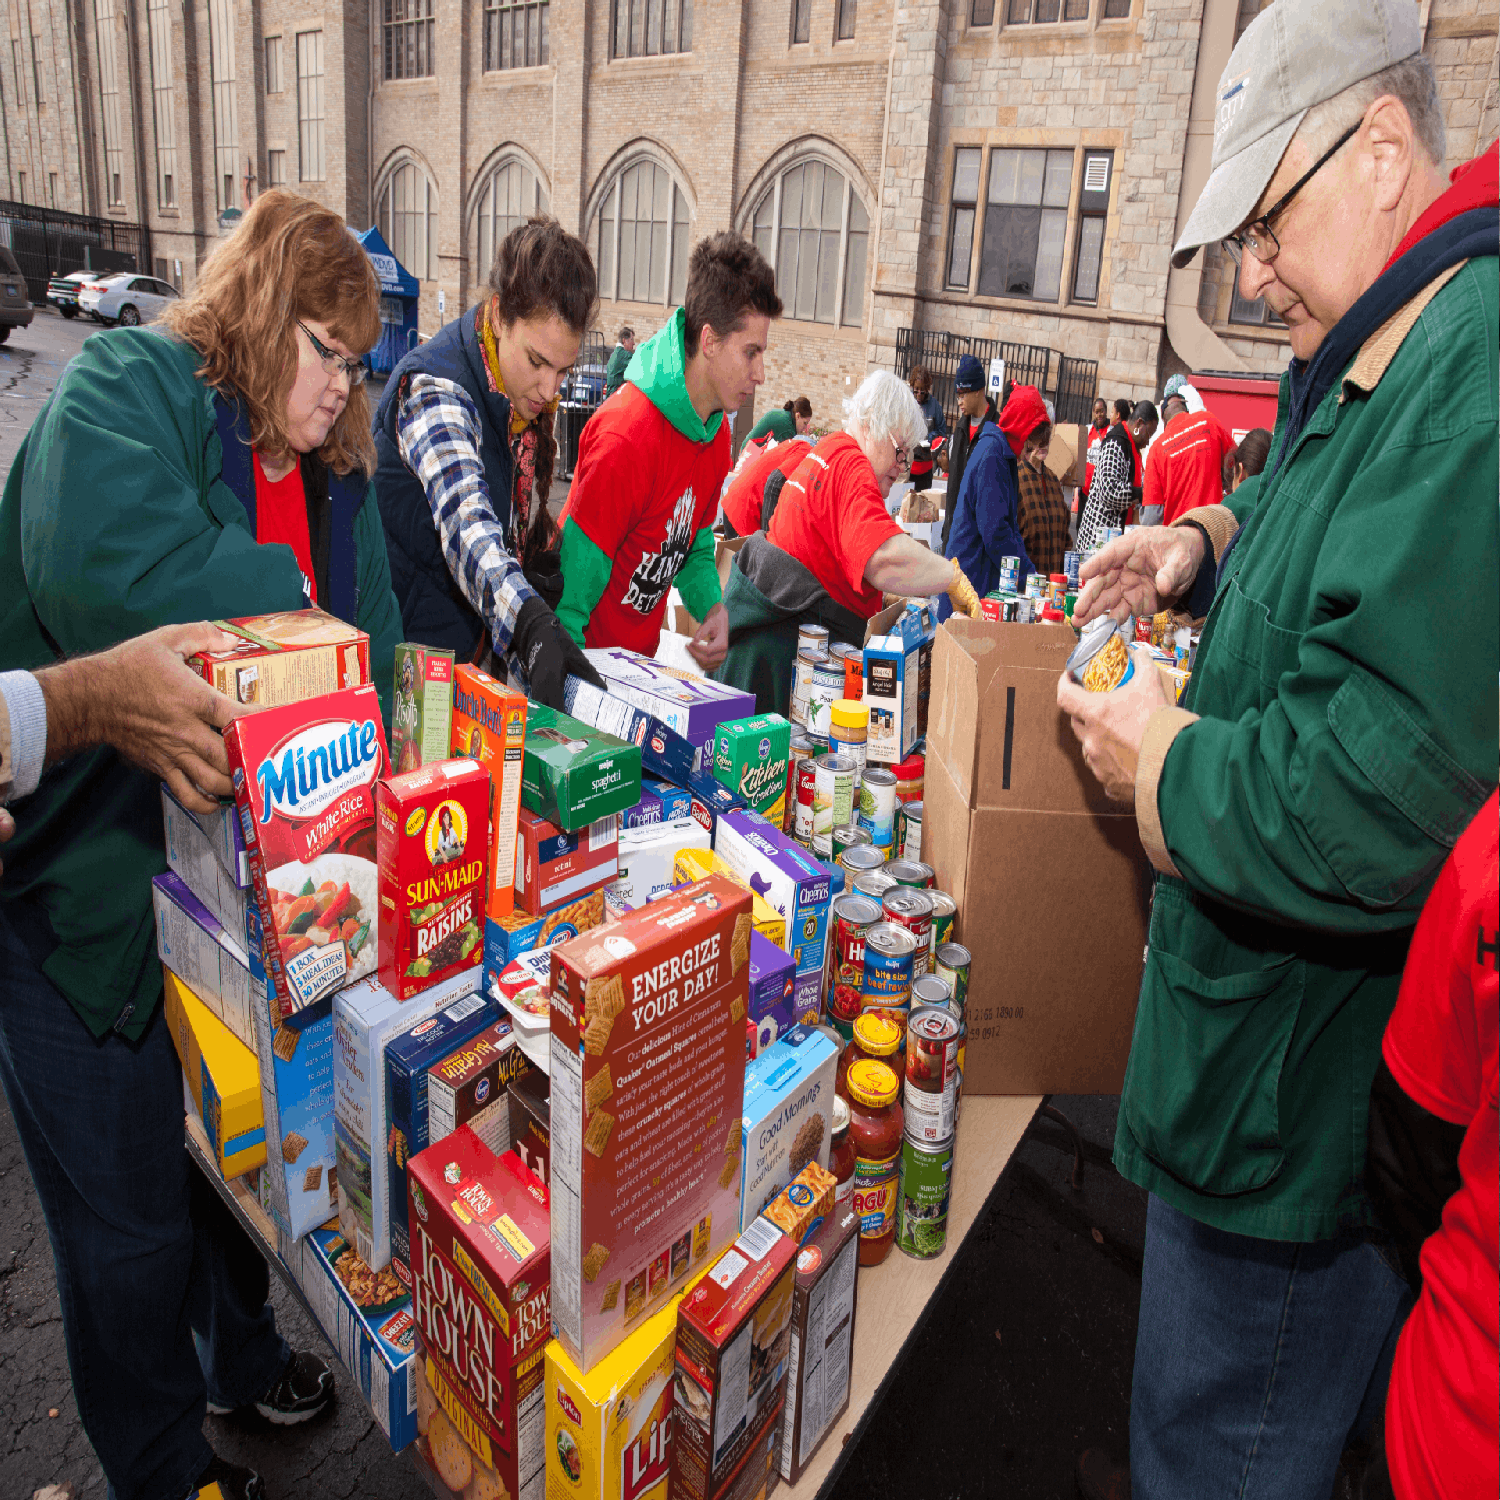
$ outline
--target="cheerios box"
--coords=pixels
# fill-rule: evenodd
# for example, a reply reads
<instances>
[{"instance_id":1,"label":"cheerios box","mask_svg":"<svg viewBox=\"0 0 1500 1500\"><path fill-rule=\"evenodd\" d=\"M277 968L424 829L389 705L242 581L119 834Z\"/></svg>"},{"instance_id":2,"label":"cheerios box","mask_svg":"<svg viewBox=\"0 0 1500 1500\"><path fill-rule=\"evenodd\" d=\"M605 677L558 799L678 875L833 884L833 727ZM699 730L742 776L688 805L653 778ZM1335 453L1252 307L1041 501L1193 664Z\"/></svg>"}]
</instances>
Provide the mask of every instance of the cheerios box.
<instances>
[{"instance_id":1,"label":"cheerios box","mask_svg":"<svg viewBox=\"0 0 1500 1500\"><path fill-rule=\"evenodd\" d=\"M554 950L551 989L550 1101L553 1309L557 1336L578 1368L588 1371L665 1304L737 1233L750 919L750 895L718 875L641 907Z\"/></svg>"},{"instance_id":2,"label":"cheerios box","mask_svg":"<svg viewBox=\"0 0 1500 1500\"><path fill-rule=\"evenodd\" d=\"M747 1065L742 1119L744 1175L741 1199L742 1224L748 1225L811 1161L826 1169L831 1143L837 1048L823 1029L796 1025Z\"/></svg>"}]
</instances>

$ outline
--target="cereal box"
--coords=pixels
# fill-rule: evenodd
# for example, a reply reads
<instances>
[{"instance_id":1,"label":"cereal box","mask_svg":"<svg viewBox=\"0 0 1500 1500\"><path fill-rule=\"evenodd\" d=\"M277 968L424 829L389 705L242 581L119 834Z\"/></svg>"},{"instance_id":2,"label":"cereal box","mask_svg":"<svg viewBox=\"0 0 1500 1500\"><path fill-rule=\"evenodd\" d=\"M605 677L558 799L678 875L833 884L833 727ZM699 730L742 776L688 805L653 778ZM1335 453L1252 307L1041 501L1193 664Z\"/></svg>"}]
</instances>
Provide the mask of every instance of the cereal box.
<instances>
[{"instance_id":1,"label":"cereal box","mask_svg":"<svg viewBox=\"0 0 1500 1500\"><path fill-rule=\"evenodd\" d=\"M796 1023L794 1011L795 962L790 955L757 930L751 937L748 1019L755 1030L751 1056L757 1058Z\"/></svg>"},{"instance_id":2,"label":"cereal box","mask_svg":"<svg viewBox=\"0 0 1500 1500\"><path fill-rule=\"evenodd\" d=\"M482 964L490 785L489 773L471 759L445 760L380 782L376 787L377 843L380 906L378 970L382 984L402 1001L463 968Z\"/></svg>"},{"instance_id":3,"label":"cereal box","mask_svg":"<svg viewBox=\"0 0 1500 1500\"><path fill-rule=\"evenodd\" d=\"M716 779L742 799L748 807L779 826L784 820L791 726L787 720L778 714L765 714L720 723L715 736L713 772Z\"/></svg>"},{"instance_id":4,"label":"cereal box","mask_svg":"<svg viewBox=\"0 0 1500 1500\"><path fill-rule=\"evenodd\" d=\"M530 1070L512 1079L507 1089L510 1125L510 1148L545 1187L550 1181L550 1107L548 1078L539 1070Z\"/></svg>"},{"instance_id":5,"label":"cereal box","mask_svg":"<svg viewBox=\"0 0 1500 1500\"><path fill-rule=\"evenodd\" d=\"M242 645L227 650L199 653L187 659L189 666L217 690L237 702L261 708L292 704L370 682L369 635L322 611L307 609L213 622L223 631L241 638Z\"/></svg>"},{"instance_id":6,"label":"cereal box","mask_svg":"<svg viewBox=\"0 0 1500 1500\"><path fill-rule=\"evenodd\" d=\"M409 1181L414 1313L419 1367L416 1401L420 1455L448 1491L470 1499L540 1495L544 1453L544 1350L549 1328L549 1220L546 1192L511 1153L494 1157L467 1126L412 1159Z\"/></svg>"},{"instance_id":7,"label":"cereal box","mask_svg":"<svg viewBox=\"0 0 1500 1500\"><path fill-rule=\"evenodd\" d=\"M515 905L535 917L562 903L608 884L618 876L619 817L611 813L576 831L568 831L524 807L518 816L515 876Z\"/></svg>"},{"instance_id":8,"label":"cereal box","mask_svg":"<svg viewBox=\"0 0 1500 1500\"><path fill-rule=\"evenodd\" d=\"M500 1154L510 1147L510 1121L507 1089L510 1081L532 1071L531 1065L517 1046L509 1018L497 1022L428 1068L428 1144L435 1144L453 1133L461 1125L468 1125L493 1154Z\"/></svg>"},{"instance_id":9,"label":"cereal box","mask_svg":"<svg viewBox=\"0 0 1500 1500\"><path fill-rule=\"evenodd\" d=\"M699 675L680 670L623 648L588 649L585 654L608 686L609 693L645 711L687 741L698 753L693 770L710 769L702 749L711 742L719 723L755 714L754 695Z\"/></svg>"},{"instance_id":10,"label":"cereal box","mask_svg":"<svg viewBox=\"0 0 1500 1500\"><path fill-rule=\"evenodd\" d=\"M390 1184L385 1162L387 1124L384 1053L388 1041L474 991L480 975L470 967L403 1004L372 975L343 989L334 998L334 1122L340 1226L366 1264L379 1271L390 1263Z\"/></svg>"},{"instance_id":11,"label":"cereal box","mask_svg":"<svg viewBox=\"0 0 1500 1500\"><path fill-rule=\"evenodd\" d=\"M523 910L510 912L505 918L487 921L485 935L485 974L490 977L501 975L515 959L538 948L550 948L602 923L605 915L603 892L597 889L575 898L566 899L537 917Z\"/></svg>"},{"instance_id":12,"label":"cereal box","mask_svg":"<svg viewBox=\"0 0 1500 1500\"><path fill-rule=\"evenodd\" d=\"M201 821L187 812L164 785L162 801L166 856L169 866L236 941L243 945L246 906L249 899L247 864L245 882L240 882L220 859L214 843Z\"/></svg>"},{"instance_id":13,"label":"cereal box","mask_svg":"<svg viewBox=\"0 0 1500 1500\"><path fill-rule=\"evenodd\" d=\"M242 925L237 941L202 904L174 871L155 877L152 884L158 955L164 966L182 979L221 1022L246 1046L255 1047L252 986L249 957L243 942L245 929Z\"/></svg>"},{"instance_id":14,"label":"cereal box","mask_svg":"<svg viewBox=\"0 0 1500 1500\"><path fill-rule=\"evenodd\" d=\"M641 760L639 748L581 721L537 703L531 703L522 774L522 805L566 830L576 830L610 814L622 812L640 800Z\"/></svg>"},{"instance_id":15,"label":"cereal box","mask_svg":"<svg viewBox=\"0 0 1500 1500\"><path fill-rule=\"evenodd\" d=\"M797 1245L766 1219L756 1218L683 1299L679 1309L674 1385L677 1424L673 1452L673 1495L708 1500L720 1494L748 1451L757 1449L779 1417L784 1394Z\"/></svg>"},{"instance_id":16,"label":"cereal box","mask_svg":"<svg viewBox=\"0 0 1500 1500\"><path fill-rule=\"evenodd\" d=\"M395 648L394 686L390 746L393 769L398 775L449 756L453 700L454 652L405 642Z\"/></svg>"},{"instance_id":17,"label":"cereal box","mask_svg":"<svg viewBox=\"0 0 1500 1500\"><path fill-rule=\"evenodd\" d=\"M588 1370L676 1293L738 1228L745 1005L751 927L749 894L714 875L553 950L551 1029L551 1190L558 1233L553 1244L553 1306L557 1335L579 1368Z\"/></svg>"},{"instance_id":18,"label":"cereal box","mask_svg":"<svg viewBox=\"0 0 1500 1500\"><path fill-rule=\"evenodd\" d=\"M565 684L564 709L570 716L638 747L641 754L643 771L671 782L684 783L699 765L700 749L651 714L611 693L604 692L570 675Z\"/></svg>"},{"instance_id":19,"label":"cereal box","mask_svg":"<svg viewBox=\"0 0 1500 1500\"><path fill-rule=\"evenodd\" d=\"M366 685L241 717L225 728L224 737L266 944L266 963L279 1023L299 1026L330 1013L332 991L375 969L377 894L374 787L388 770L377 691Z\"/></svg>"},{"instance_id":20,"label":"cereal box","mask_svg":"<svg viewBox=\"0 0 1500 1500\"><path fill-rule=\"evenodd\" d=\"M454 669L453 714L450 746L452 754L475 760L490 773L492 789L488 859L489 883L485 915L495 921L513 911L517 820L529 704L524 695L506 688L487 673L463 663Z\"/></svg>"},{"instance_id":21,"label":"cereal box","mask_svg":"<svg viewBox=\"0 0 1500 1500\"><path fill-rule=\"evenodd\" d=\"M826 1169L831 1145L833 1104L838 1050L825 1031L800 1025L792 1028L749 1064L746 1070L743 1122L744 1184L741 1198L743 1221L747 1225L811 1162Z\"/></svg>"},{"instance_id":22,"label":"cereal box","mask_svg":"<svg viewBox=\"0 0 1500 1500\"><path fill-rule=\"evenodd\" d=\"M622 830L626 830L660 824L663 820L663 802L660 796L645 787L644 782L641 800L637 804L620 815L620 825Z\"/></svg>"},{"instance_id":23,"label":"cereal box","mask_svg":"<svg viewBox=\"0 0 1500 1500\"><path fill-rule=\"evenodd\" d=\"M713 873L721 874L746 889L750 889L747 881L709 849L689 847L681 850L674 862L673 885L685 884L702 879ZM772 908L758 892L752 891L752 922L754 930L775 946L786 948L786 923L780 914Z\"/></svg>"},{"instance_id":24,"label":"cereal box","mask_svg":"<svg viewBox=\"0 0 1500 1500\"><path fill-rule=\"evenodd\" d=\"M621 899L634 908L670 890L675 883L674 864L680 852L691 849L709 852L709 834L694 818L688 818L627 830L620 835L619 876L614 888Z\"/></svg>"}]
</instances>

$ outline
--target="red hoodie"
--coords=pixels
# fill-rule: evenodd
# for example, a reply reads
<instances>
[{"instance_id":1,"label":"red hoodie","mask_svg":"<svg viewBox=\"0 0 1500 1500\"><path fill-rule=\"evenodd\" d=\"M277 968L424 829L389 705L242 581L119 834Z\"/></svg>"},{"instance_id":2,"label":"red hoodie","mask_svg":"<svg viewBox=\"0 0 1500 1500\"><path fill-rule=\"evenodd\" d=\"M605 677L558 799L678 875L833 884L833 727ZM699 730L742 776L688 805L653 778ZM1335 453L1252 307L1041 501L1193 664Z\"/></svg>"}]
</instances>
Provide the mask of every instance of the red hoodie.
<instances>
[{"instance_id":1,"label":"red hoodie","mask_svg":"<svg viewBox=\"0 0 1500 1500\"><path fill-rule=\"evenodd\" d=\"M999 414L997 425L1005 435L1014 454L1019 454L1027 438L1040 426L1050 422L1045 405L1036 387L1028 385L1015 385L1012 390L1010 397Z\"/></svg>"}]
</instances>

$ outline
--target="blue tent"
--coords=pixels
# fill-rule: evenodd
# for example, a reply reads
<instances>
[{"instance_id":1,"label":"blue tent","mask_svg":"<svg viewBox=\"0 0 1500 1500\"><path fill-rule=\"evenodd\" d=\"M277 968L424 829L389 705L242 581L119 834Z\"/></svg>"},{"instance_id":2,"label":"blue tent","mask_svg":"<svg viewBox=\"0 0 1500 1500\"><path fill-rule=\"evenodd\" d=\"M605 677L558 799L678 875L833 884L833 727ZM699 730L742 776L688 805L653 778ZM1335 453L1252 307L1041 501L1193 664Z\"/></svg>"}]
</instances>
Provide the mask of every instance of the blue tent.
<instances>
[{"instance_id":1,"label":"blue tent","mask_svg":"<svg viewBox=\"0 0 1500 1500\"><path fill-rule=\"evenodd\" d=\"M366 251L375 269L381 288L380 313L382 328L380 340L364 358L372 373L388 375L403 355L417 344L417 313L420 284L395 258L377 228L373 227L355 237Z\"/></svg>"}]
</instances>

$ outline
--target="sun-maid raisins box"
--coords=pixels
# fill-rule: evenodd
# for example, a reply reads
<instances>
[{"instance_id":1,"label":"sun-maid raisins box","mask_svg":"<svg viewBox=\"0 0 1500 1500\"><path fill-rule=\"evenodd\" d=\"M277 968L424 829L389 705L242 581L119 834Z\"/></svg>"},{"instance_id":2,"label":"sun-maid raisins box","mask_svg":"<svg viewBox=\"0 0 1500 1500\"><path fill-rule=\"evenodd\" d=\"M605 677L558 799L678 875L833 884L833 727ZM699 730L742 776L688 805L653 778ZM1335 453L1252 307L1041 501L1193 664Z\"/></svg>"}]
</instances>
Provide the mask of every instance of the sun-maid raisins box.
<instances>
[{"instance_id":1,"label":"sun-maid raisins box","mask_svg":"<svg viewBox=\"0 0 1500 1500\"><path fill-rule=\"evenodd\" d=\"M720 876L711 876L560 946L553 954L551 1017L551 1182L553 1213L553 1311L558 1337L579 1368L588 1370L673 1296L737 1231L750 920L750 895Z\"/></svg>"},{"instance_id":2,"label":"sun-maid raisins box","mask_svg":"<svg viewBox=\"0 0 1500 1500\"><path fill-rule=\"evenodd\" d=\"M791 725L779 714L765 714L720 723L715 734L713 772L716 779L745 801L748 807L779 825L784 819Z\"/></svg>"},{"instance_id":3,"label":"sun-maid raisins box","mask_svg":"<svg viewBox=\"0 0 1500 1500\"><path fill-rule=\"evenodd\" d=\"M571 832L608 815L625 811L641 799L641 753L639 748L571 717L536 703L530 704L522 776L522 802L527 809Z\"/></svg>"}]
</instances>

